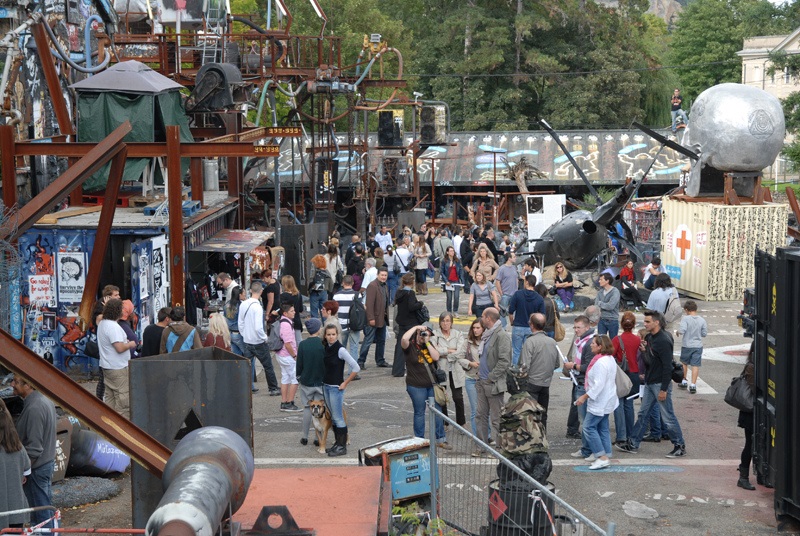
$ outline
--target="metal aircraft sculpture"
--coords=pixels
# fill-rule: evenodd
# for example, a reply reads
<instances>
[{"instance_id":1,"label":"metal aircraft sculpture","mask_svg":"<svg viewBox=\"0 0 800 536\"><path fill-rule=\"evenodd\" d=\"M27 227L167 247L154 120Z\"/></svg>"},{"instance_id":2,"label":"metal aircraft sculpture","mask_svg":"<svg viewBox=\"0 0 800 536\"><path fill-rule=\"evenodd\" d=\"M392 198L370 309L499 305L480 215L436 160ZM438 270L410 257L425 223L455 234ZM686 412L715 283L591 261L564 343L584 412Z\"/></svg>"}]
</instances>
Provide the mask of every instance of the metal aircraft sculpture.
<instances>
[{"instance_id":1,"label":"metal aircraft sculpture","mask_svg":"<svg viewBox=\"0 0 800 536\"><path fill-rule=\"evenodd\" d=\"M578 210L568 214L545 230L534 246L534 253L541 258L544 266L560 261L570 270L579 270L590 266L608 247L609 234L615 237L636 256L641 258L641 254L636 248L632 232L622 217L623 210L640 186L642 182L634 180L618 190L610 201L600 204L594 211ZM540 124L552 137L562 150L599 204L602 200L598 193L559 138L557 134L545 120L539 120ZM617 232L617 223L622 230L624 236Z\"/></svg>"}]
</instances>

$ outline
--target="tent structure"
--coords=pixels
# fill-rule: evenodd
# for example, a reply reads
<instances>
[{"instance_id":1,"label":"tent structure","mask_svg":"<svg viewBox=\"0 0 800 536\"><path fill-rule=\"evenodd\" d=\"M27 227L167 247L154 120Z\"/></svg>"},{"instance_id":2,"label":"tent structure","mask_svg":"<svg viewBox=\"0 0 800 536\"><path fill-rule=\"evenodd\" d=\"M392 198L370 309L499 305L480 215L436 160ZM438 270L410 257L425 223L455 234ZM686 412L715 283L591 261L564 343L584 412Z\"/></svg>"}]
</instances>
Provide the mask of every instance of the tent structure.
<instances>
[{"instance_id":1,"label":"tent structure","mask_svg":"<svg viewBox=\"0 0 800 536\"><path fill-rule=\"evenodd\" d=\"M124 139L130 142L157 142L166 140L166 126L175 125L180 127L182 142L193 142L180 93L183 86L156 72L146 65L137 61L126 61L114 65L101 73L85 79L70 86L77 92L77 142L99 142L125 121L130 121L133 129ZM150 161L143 158L127 159L123 181L138 181ZM102 190L106 186L110 166L106 165L84 184L84 191ZM188 169L188 159L182 159L182 174Z\"/></svg>"}]
</instances>

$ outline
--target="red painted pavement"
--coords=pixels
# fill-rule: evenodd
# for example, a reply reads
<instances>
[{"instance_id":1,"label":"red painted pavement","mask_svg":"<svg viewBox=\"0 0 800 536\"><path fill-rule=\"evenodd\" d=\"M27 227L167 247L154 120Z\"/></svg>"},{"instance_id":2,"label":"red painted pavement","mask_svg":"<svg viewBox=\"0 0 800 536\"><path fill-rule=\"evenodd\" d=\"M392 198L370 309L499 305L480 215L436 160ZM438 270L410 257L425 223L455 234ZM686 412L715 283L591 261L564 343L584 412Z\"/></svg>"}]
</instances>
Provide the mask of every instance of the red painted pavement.
<instances>
[{"instance_id":1,"label":"red painted pavement","mask_svg":"<svg viewBox=\"0 0 800 536\"><path fill-rule=\"evenodd\" d=\"M382 471L381 467L311 467L276 469L256 469L246 500L234 517L246 529L251 529L263 506L272 505L286 505L300 528L315 529L318 536L375 536L378 531L378 516Z\"/></svg>"}]
</instances>

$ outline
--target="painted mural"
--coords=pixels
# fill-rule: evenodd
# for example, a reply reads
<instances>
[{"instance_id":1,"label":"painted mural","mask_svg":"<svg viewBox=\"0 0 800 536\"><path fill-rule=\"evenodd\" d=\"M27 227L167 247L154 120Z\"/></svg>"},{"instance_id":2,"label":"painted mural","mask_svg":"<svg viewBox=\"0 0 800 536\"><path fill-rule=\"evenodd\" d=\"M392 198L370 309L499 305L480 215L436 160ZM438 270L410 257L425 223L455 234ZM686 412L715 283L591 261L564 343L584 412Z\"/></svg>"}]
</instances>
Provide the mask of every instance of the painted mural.
<instances>
[{"instance_id":1,"label":"painted mural","mask_svg":"<svg viewBox=\"0 0 800 536\"><path fill-rule=\"evenodd\" d=\"M88 266L95 235L95 231L38 230L25 233L19 240L19 249L22 267L19 288L22 322L20 333L23 343L37 354L62 370L73 369L89 372L96 366L96 360L89 359L84 353L87 337L80 324L78 315Z\"/></svg>"},{"instance_id":2,"label":"painted mural","mask_svg":"<svg viewBox=\"0 0 800 536\"><path fill-rule=\"evenodd\" d=\"M145 328L155 321L156 316L159 310L168 305L168 279L166 262L167 240L164 234L148 239L135 242L131 245L131 272L132 300L138 320L135 328L141 340Z\"/></svg>"},{"instance_id":3,"label":"painted mural","mask_svg":"<svg viewBox=\"0 0 800 536\"><path fill-rule=\"evenodd\" d=\"M435 166L435 181L439 186L458 185L487 185L492 183L496 169L498 183L507 184L513 181L507 175L507 169L523 160L538 169L546 180L571 181L578 183L581 179L554 139L544 131L510 131L506 132L459 132L450 134L449 142L456 145L429 147L418 159L418 170L421 184L430 184L432 167ZM660 143L639 131L608 130L604 131L573 131L560 133L560 140L568 149L590 181L621 183L628 177L641 178L655 159L648 180L678 184L682 170L689 160L668 147L659 152ZM291 188L292 184L302 185L303 178L301 157L304 153L298 139L292 139L292 143L283 143L279 162L279 174L283 188ZM341 151L336 159L339 164L338 177L340 185L348 185L360 176L362 161L347 151ZM370 154L371 170L380 176L383 157L399 157L400 151L383 151ZM263 172L271 186L273 159L267 159ZM337 136L339 144L346 145L346 136ZM376 136L370 136L369 145L374 146L377 140ZM667 128L660 133L672 138ZM411 143L411 138L407 138L405 143Z\"/></svg>"}]
</instances>

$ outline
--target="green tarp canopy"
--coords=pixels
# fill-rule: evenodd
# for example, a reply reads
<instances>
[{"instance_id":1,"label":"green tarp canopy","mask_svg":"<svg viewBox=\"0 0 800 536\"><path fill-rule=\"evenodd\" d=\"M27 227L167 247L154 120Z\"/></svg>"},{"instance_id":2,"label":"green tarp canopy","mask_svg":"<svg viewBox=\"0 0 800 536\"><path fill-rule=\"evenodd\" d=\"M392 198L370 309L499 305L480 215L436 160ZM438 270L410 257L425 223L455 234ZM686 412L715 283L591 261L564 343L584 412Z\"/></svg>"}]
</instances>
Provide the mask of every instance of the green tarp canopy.
<instances>
[{"instance_id":1,"label":"green tarp canopy","mask_svg":"<svg viewBox=\"0 0 800 536\"><path fill-rule=\"evenodd\" d=\"M77 142L99 142L125 121L131 122L132 130L123 140L129 142L166 142L166 126L175 125L180 127L182 142L193 142L180 93L182 86L137 61L127 61L115 65L101 73L71 85L77 91ZM145 158L128 158L124 169L123 181L138 181L149 161ZM107 164L84 183L84 191L95 191L105 189L111 164ZM189 158L183 158L181 167L183 177L188 169ZM160 176L160 169L156 166L157 180L163 180Z\"/></svg>"}]
</instances>

